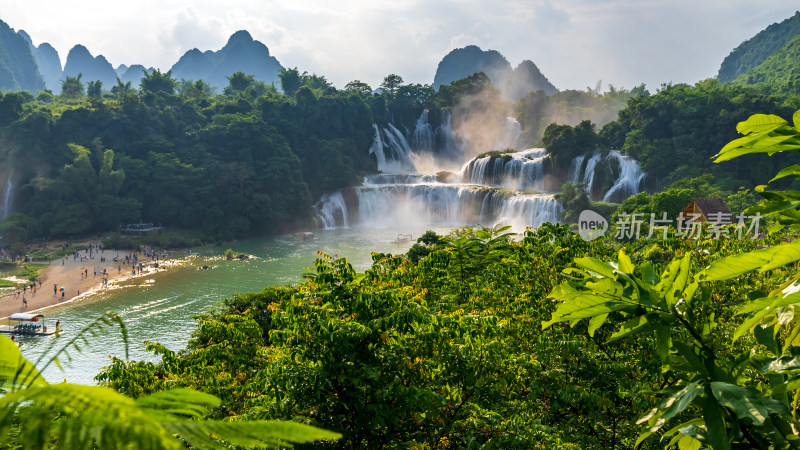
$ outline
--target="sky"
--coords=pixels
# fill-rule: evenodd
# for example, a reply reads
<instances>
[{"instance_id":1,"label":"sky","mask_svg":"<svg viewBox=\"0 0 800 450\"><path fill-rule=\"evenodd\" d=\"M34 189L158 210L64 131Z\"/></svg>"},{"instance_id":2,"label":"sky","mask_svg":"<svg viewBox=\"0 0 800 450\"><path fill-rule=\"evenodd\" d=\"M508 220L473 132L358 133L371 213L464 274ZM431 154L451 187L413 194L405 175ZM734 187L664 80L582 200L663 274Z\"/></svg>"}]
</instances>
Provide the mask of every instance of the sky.
<instances>
[{"instance_id":1,"label":"sky","mask_svg":"<svg viewBox=\"0 0 800 450\"><path fill-rule=\"evenodd\" d=\"M469 45L500 51L514 68L525 59L533 61L558 90L594 88L599 83L629 89L644 83L653 92L664 83L692 83L715 76L722 60L737 46L771 24L791 17L800 7L800 0L433 0L225 0L131 0L123 2L104 0L72 0L66 3L49 0L0 0L0 19L16 30L26 30L36 46L45 41L58 50L63 65L70 49L77 44L85 45L94 56L103 54L113 66L139 64L167 71L188 49L219 50L233 33L242 28L267 46L282 65L324 76L340 88L350 81L361 80L376 88L387 74L399 74L406 83L432 84L438 62L451 50Z\"/></svg>"}]
</instances>

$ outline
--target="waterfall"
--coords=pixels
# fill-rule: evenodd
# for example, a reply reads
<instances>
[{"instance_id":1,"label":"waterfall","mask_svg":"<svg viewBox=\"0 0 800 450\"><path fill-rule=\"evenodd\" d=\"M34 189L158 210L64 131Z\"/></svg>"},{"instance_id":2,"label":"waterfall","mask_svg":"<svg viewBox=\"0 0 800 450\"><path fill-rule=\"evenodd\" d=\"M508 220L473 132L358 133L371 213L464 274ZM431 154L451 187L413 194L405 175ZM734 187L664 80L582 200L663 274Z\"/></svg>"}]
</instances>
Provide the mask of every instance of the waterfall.
<instances>
[{"instance_id":1,"label":"waterfall","mask_svg":"<svg viewBox=\"0 0 800 450\"><path fill-rule=\"evenodd\" d=\"M391 124L384 128L379 128L377 124L372 124L375 131L375 138L371 147L369 153L375 155L378 163L378 169L382 171L395 172L400 172L410 170L414 170L414 165L411 159L411 149L404 135L395 127ZM387 158L387 150L389 154Z\"/></svg>"},{"instance_id":2,"label":"waterfall","mask_svg":"<svg viewBox=\"0 0 800 450\"><path fill-rule=\"evenodd\" d=\"M375 175L371 175L364 178L363 185L405 184L433 183L437 181L437 176L433 174L379 174Z\"/></svg>"},{"instance_id":3,"label":"waterfall","mask_svg":"<svg viewBox=\"0 0 800 450\"><path fill-rule=\"evenodd\" d=\"M620 202L629 197L638 193L640 184L645 175L641 168L640 163L630 156L622 156L619 151L613 150L608 155L607 159L617 159L619 166L619 173L614 184L605 194L603 200L607 202Z\"/></svg>"},{"instance_id":4,"label":"waterfall","mask_svg":"<svg viewBox=\"0 0 800 450\"><path fill-rule=\"evenodd\" d=\"M424 110L420 115L416 122L414 132L411 141L411 147L416 151L433 151L435 148L435 136L434 131L429 122L429 110Z\"/></svg>"},{"instance_id":5,"label":"waterfall","mask_svg":"<svg viewBox=\"0 0 800 450\"><path fill-rule=\"evenodd\" d=\"M3 194L2 208L0 208L0 220L5 220L10 213L12 208L13 192L14 184L11 175L9 175L6 184Z\"/></svg>"},{"instance_id":6,"label":"waterfall","mask_svg":"<svg viewBox=\"0 0 800 450\"><path fill-rule=\"evenodd\" d=\"M600 152L595 152L591 158L587 161L586 166L584 173L583 181L587 186L587 191L591 194L593 191L593 186L595 171L595 167L602 157Z\"/></svg>"},{"instance_id":7,"label":"waterfall","mask_svg":"<svg viewBox=\"0 0 800 450\"><path fill-rule=\"evenodd\" d=\"M518 152L489 155L475 158L462 166L461 175L461 181L465 183L494 186L520 190L524 189L543 190L544 176L544 161L547 156L546 150L542 148L533 148Z\"/></svg>"},{"instance_id":8,"label":"waterfall","mask_svg":"<svg viewBox=\"0 0 800 450\"><path fill-rule=\"evenodd\" d=\"M419 183L421 184L366 186L354 188L357 205L349 209L340 196L332 195L323 198L315 207L319 215L326 214L322 221L326 228L353 225L366 225L384 227L445 226L453 227L467 224L489 226L500 224L514 225L519 232L528 226L539 227L546 221L557 222L561 206L552 195L529 195L470 185L433 183ZM357 210L358 218L352 213Z\"/></svg>"},{"instance_id":9,"label":"waterfall","mask_svg":"<svg viewBox=\"0 0 800 450\"><path fill-rule=\"evenodd\" d=\"M581 182L581 176L583 167L583 163L585 159L585 155L579 155L573 159L569 167L568 176L568 183L575 185Z\"/></svg>"},{"instance_id":10,"label":"waterfall","mask_svg":"<svg viewBox=\"0 0 800 450\"><path fill-rule=\"evenodd\" d=\"M349 215L347 205L341 191L323 194L319 202L314 207L316 212L322 223L322 228L332 228L340 226L346 227L349 226L348 219Z\"/></svg>"}]
</instances>

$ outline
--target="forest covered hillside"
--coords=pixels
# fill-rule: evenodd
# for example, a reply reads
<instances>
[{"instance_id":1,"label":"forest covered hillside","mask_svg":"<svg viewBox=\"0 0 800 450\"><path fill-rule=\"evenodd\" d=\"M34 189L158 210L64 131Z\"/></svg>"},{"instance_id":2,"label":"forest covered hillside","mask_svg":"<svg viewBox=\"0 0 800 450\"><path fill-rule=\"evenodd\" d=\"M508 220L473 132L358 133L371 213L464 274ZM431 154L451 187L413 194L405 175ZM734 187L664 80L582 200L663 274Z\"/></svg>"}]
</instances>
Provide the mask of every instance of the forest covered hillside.
<instances>
[{"instance_id":1,"label":"forest covered hillside","mask_svg":"<svg viewBox=\"0 0 800 450\"><path fill-rule=\"evenodd\" d=\"M775 52L783 47L796 36L800 34L800 10L795 15L779 23L775 23L771 25L735 48L723 61L718 72L717 78L724 82L731 82L761 64Z\"/></svg>"}]
</instances>

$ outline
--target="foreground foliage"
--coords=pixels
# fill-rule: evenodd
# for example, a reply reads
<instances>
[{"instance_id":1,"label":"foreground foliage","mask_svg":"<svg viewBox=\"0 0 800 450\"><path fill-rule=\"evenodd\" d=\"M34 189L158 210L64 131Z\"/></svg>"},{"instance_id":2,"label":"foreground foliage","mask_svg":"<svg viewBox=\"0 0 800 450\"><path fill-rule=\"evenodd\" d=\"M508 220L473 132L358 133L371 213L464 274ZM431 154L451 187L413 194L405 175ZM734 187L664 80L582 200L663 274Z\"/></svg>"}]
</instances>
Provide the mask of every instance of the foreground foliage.
<instances>
[{"instance_id":1,"label":"foreground foliage","mask_svg":"<svg viewBox=\"0 0 800 450\"><path fill-rule=\"evenodd\" d=\"M692 253L673 259L659 275L649 263L635 265L623 250L612 263L589 257L575 259L575 268L566 272L575 278L556 287L550 296L562 301L551 320L543 323L544 329L558 322L575 323L589 318L589 335L609 320L615 330L609 341L644 333L654 334L662 372L673 375L659 392L663 400L639 421L648 425L638 442L647 441L654 434L681 448L700 448L702 444L718 450L744 446L752 448L797 448L800 444L796 414L800 399L800 324L795 313L800 306L798 263L800 259L800 241L792 241L718 259L708 264ZM774 115L755 115L738 125L737 130L745 136L725 145L715 159L719 162L749 154L800 151L800 114L799 110L794 116L794 126ZM799 226L800 191L767 191L765 186L759 186L764 201L748 210L777 218L771 227L772 231ZM768 273L778 285L756 286L745 280L758 270L762 282ZM800 174L797 165L781 171L773 180ZM725 303L715 302L715 292L728 290L731 295ZM667 431L662 430L673 419L680 423ZM737 326L733 331L722 323L735 320ZM753 345L741 345L749 337Z\"/></svg>"},{"instance_id":2,"label":"foreground foliage","mask_svg":"<svg viewBox=\"0 0 800 450\"><path fill-rule=\"evenodd\" d=\"M275 287L225 300L218 310L202 317L186 351L174 352L154 343L148 347L163 359L161 363L115 361L99 378L104 384L136 397L175 387L191 387L217 396L223 401L212 416L296 420L340 432L343 440L325 446L367 448L552 448L576 446L587 448L633 448L641 427L635 423L657 403L657 391L674 382L675 372L662 372L656 342L650 335L607 342L614 332L611 325L540 328L556 308L546 295L563 280L562 270L580 257L609 258L616 251L604 242L585 242L566 228L548 224L515 242L501 230L463 229L445 237L427 236L426 252L415 263L402 256L374 254L372 268L359 275L346 260L321 255L302 286ZM676 254L701 253L704 261L755 248L755 241L671 241L665 247ZM640 263L652 255L631 244L626 251ZM742 288L716 290L711 297L717 302ZM778 280L754 278L746 282L778 287ZM655 261L654 270L665 270L669 262ZM732 334L734 328L726 322L720 329ZM645 441L646 446L660 447L659 442Z\"/></svg>"},{"instance_id":3,"label":"foreground foliage","mask_svg":"<svg viewBox=\"0 0 800 450\"><path fill-rule=\"evenodd\" d=\"M225 448L230 444L249 448L286 447L293 443L305 443L323 439L336 440L339 434L293 422L256 421L203 420L211 409L220 406L220 400L212 395L184 388L172 389L133 399L107 388L69 384L49 384L42 376L37 367L22 356L15 342L4 336L0 336L0 435L3 448L43 449L53 447L66 449L109 448L144 449L178 449L190 447ZM100 318L71 340L51 361L57 363L58 356L65 356L68 348L79 348L79 343L85 341L85 336L116 323L121 325L125 338L125 329L117 314L110 313Z\"/></svg>"}]
</instances>

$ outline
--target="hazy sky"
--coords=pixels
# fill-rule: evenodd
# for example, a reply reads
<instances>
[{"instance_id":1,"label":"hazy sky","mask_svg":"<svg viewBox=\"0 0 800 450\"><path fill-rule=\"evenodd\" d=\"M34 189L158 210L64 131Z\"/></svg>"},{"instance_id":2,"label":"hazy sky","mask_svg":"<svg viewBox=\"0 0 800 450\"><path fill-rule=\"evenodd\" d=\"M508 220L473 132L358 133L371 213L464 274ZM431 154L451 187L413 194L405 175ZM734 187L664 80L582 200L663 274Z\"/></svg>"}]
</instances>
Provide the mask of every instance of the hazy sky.
<instances>
[{"instance_id":1,"label":"hazy sky","mask_svg":"<svg viewBox=\"0 0 800 450\"><path fill-rule=\"evenodd\" d=\"M558 89L583 89L599 81L628 89L644 82L652 92L665 82L690 83L715 76L721 62L733 48L771 24L791 17L800 7L799 0L474 0L410 0L392 1L370 0L191 0L135 0L120 2L105 0L73 0L65 3L48 0L0 0L0 18L16 30L26 30L36 45L46 41L57 49L64 63L69 49L80 42L94 55L102 54L115 66L137 64L168 70L187 49L218 50L236 30L245 29L266 45L282 65L325 76L339 88L356 78L376 88L388 73L400 74L407 83L432 83L437 64L452 49L472 44L501 52L514 67L525 59L531 59Z\"/></svg>"}]
</instances>

